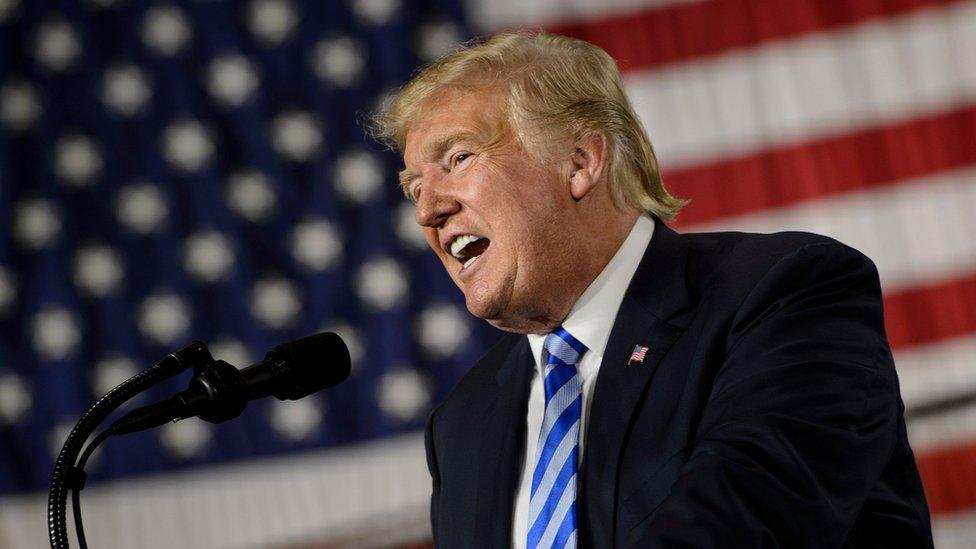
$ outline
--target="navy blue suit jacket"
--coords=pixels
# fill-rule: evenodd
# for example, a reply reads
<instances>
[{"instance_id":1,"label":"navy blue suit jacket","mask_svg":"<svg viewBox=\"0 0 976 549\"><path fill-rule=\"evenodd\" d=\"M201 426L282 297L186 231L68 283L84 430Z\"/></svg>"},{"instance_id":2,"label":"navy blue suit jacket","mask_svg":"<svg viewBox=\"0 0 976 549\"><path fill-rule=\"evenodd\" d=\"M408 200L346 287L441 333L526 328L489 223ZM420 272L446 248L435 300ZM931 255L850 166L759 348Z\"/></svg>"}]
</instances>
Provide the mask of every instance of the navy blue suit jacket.
<instances>
[{"instance_id":1,"label":"navy blue suit jacket","mask_svg":"<svg viewBox=\"0 0 976 549\"><path fill-rule=\"evenodd\" d=\"M870 260L855 250L825 237L802 233L763 235L737 233L677 234L660 222L626 293L612 329L591 404L580 483L578 538L582 547L932 547L929 517L913 455L907 440L897 380L884 329L878 273ZM534 362L525 336L507 335L478 362L430 417L426 434L428 464L433 479L432 526L437 547L509 547L515 493L520 472L528 392ZM650 347L643 364L627 364L636 344Z\"/></svg>"}]
</instances>

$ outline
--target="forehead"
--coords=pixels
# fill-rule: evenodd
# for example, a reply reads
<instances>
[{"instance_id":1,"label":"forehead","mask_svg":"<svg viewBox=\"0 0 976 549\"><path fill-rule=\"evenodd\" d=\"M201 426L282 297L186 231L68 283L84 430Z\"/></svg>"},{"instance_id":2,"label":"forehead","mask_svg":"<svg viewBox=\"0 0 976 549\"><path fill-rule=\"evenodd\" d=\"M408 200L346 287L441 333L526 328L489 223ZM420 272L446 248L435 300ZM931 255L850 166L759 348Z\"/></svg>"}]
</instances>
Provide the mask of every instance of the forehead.
<instances>
[{"instance_id":1,"label":"forehead","mask_svg":"<svg viewBox=\"0 0 976 549\"><path fill-rule=\"evenodd\" d=\"M427 100L418 111L406 135L404 151L404 160L408 162L428 159L441 148L445 141L467 139L480 139L491 140L505 132L507 125L505 95L497 90L485 89L460 89L452 87L444 87Z\"/></svg>"}]
</instances>

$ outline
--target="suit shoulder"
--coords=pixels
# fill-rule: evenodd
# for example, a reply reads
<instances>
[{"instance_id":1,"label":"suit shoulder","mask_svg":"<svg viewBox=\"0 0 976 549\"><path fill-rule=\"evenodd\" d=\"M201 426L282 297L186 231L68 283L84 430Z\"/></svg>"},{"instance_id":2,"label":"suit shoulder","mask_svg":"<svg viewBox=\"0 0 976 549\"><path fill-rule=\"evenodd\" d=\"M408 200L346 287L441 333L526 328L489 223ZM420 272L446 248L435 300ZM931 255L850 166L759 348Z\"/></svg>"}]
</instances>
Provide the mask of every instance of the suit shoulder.
<instances>
[{"instance_id":1,"label":"suit shoulder","mask_svg":"<svg viewBox=\"0 0 976 549\"><path fill-rule=\"evenodd\" d=\"M823 280L851 274L875 287L880 295L877 269L871 260L857 250L829 237L805 232L784 232L769 234L734 232L716 232L712 233L688 233L684 235L688 240L691 252L688 279L694 293L700 296L708 293L721 295L723 300L729 300L733 303L741 303L745 296L765 282L773 284L783 290L811 285Z\"/></svg>"},{"instance_id":2,"label":"suit shoulder","mask_svg":"<svg viewBox=\"0 0 976 549\"><path fill-rule=\"evenodd\" d=\"M745 283L757 281L775 266L790 263L804 264L810 261L840 262L852 266L874 268L874 264L861 252L832 238L814 233L793 231L767 234L738 232L685 233L701 267L711 271L716 281L729 277L735 278Z\"/></svg>"},{"instance_id":3,"label":"suit shoulder","mask_svg":"<svg viewBox=\"0 0 976 549\"><path fill-rule=\"evenodd\" d=\"M524 335L506 333L480 358L449 392L440 406L441 415L452 416L459 412L464 413L476 412L479 404L491 394L491 389L496 386L500 368L505 366L514 350L525 339Z\"/></svg>"}]
</instances>

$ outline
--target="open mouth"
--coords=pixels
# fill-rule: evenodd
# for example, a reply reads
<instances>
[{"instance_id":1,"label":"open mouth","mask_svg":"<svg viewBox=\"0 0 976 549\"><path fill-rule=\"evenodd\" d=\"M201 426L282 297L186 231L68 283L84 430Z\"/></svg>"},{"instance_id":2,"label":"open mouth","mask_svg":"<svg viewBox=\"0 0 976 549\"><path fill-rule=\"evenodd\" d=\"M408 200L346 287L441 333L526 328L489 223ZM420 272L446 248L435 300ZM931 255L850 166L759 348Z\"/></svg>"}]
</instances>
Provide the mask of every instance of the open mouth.
<instances>
[{"instance_id":1,"label":"open mouth","mask_svg":"<svg viewBox=\"0 0 976 549\"><path fill-rule=\"evenodd\" d=\"M486 251L490 244L490 239L475 235L460 235L453 240L449 247L451 255L457 259L462 265L464 269L471 265Z\"/></svg>"}]
</instances>

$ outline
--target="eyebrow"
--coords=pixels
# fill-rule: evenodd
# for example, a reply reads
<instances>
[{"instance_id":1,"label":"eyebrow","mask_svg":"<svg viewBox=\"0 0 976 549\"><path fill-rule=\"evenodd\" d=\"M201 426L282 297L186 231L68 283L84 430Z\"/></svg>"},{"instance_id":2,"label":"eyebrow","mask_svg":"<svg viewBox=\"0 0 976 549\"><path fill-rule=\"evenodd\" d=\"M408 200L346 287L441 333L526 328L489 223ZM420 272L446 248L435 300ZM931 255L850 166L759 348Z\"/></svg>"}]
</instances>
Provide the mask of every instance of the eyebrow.
<instances>
[{"instance_id":1,"label":"eyebrow","mask_svg":"<svg viewBox=\"0 0 976 549\"><path fill-rule=\"evenodd\" d=\"M399 182L399 186L401 190L407 198L411 198L408 187L411 181L417 177L419 177L419 173L414 171L403 169L398 174Z\"/></svg>"},{"instance_id":2,"label":"eyebrow","mask_svg":"<svg viewBox=\"0 0 976 549\"><path fill-rule=\"evenodd\" d=\"M425 145L420 152L423 159L439 159L453 146L457 143L464 140L471 140L475 139L475 134L469 131L460 131L442 136ZM411 181L421 175L413 170L403 169L398 174L400 188L409 199L410 197L408 187Z\"/></svg>"}]
</instances>

